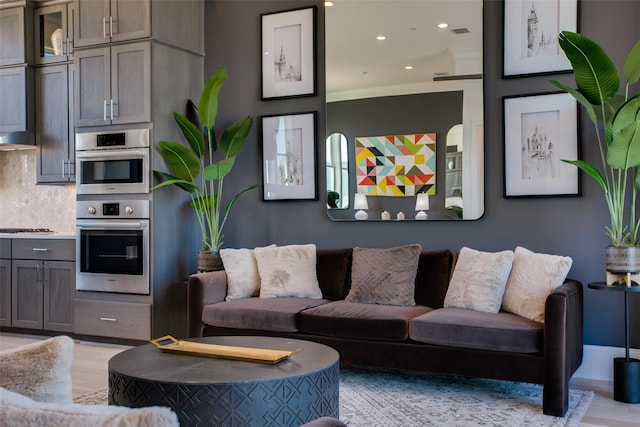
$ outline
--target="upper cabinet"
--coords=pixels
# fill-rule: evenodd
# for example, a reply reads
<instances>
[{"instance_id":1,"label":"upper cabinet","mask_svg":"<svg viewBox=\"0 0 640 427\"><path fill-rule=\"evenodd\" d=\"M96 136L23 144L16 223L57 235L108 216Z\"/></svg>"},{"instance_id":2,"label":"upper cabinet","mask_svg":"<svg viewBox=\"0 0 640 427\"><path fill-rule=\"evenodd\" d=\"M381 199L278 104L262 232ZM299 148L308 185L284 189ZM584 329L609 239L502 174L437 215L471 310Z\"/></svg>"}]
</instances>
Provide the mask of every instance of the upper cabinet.
<instances>
[{"instance_id":1,"label":"upper cabinet","mask_svg":"<svg viewBox=\"0 0 640 427\"><path fill-rule=\"evenodd\" d=\"M73 49L74 45L73 38L73 20L74 6L71 2L67 4L59 4L35 9L34 14L35 50L35 64L46 64L58 62L64 62L73 60Z\"/></svg>"},{"instance_id":2,"label":"upper cabinet","mask_svg":"<svg viewBox=\"0 0 640 427\"><path fill-rule=\"evenodd\" d=\"M150 37L151 33L151 25L150 14L151 4L149 0L140 0L136 1L126 0L75 0L75 8L77 15L75 22L75 43L76 47L97 45L106 43L124 41Z\"/></svg>"},{"instance_id":3,"label":"upper cabinet","mask_svg":"<svg viewBox=\"0 0 640 427\"><path fill-rule=\"evenodd\" d=\"M75 126L89 126L146 122L151 120L150 92L151 82L151 42L140 42L77 50L75 54L76 75L75 80Z\"/></svg>"},{"instance_id":4,"label":"upper cabinet","mask_svg":"<svg viewBox=\"0 0 640 427\"><path fill-rule=\"evenodd\" d=\"M32 9L23 7L13 7L5 9L0 9L0 66L15 65L31 62L32 54L32 50L27 38L31 30L31 15Z\"/></svg>"}]
</instances>

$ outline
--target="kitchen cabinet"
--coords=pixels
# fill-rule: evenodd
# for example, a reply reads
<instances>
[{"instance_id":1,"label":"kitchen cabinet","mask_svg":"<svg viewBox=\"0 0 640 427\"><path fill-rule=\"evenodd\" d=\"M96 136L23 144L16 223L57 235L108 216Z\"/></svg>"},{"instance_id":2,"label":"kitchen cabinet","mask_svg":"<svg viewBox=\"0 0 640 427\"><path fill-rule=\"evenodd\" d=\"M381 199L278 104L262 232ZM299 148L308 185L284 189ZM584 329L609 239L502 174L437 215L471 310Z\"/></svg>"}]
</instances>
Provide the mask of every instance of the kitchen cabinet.
<instances>
[{"instance_id":1,"label":"kitchen cabinet","mask_svg":"<svg viewBox=\"0 0 640 427\"><path fill-rule=\"evenodd\" d=\"M46 64L69 61L73 61L73 19L74 7L72 2L67 4L59 4L38 8L34 10L35 53L34 58L35 64Z\"/></svg>"},{"instance_id":2,"label":"kitchen cabinet","mask_svg":"<svg viewBox=\"0 0 640 427\"><path fill-rule=\"evenodd\" d=\"M15 65L30 63L32 59L32 54L33 50L29 42L32 29L31 27L32 9L24 7L10 7L12 8L0 9L0 66Z\"/></svg>"},{"instance_id":3,"label":"kitchen cabinet","mask_svg":"<svg viewBox=\"0 0 640 427\"><path fill-rule=\"evenodd\" d=\"M37 178L37 183L67 183L75 181L75 156L72 89L73 85L74 64L59 64L40 67L35 70L36 116L36 145L38 149L36 158Z\"/></svg>"},{"instance_id":4,"label":"kitchen cabinet","mask_svg":"<svg viewBox=\"0 0 640 427\"><path fill-rule=\"evenodd\" d=\"M11 239L0 239L0 326L11 326L11 244Z\"/></svg>"},{"instance_id":5,"label":"kitchen cabinet","mask_svg":"<svg viewBox=\"0 0 640 427\"><path fill-rule=\"evenodd\" d=\"M132 1L128 0L75 0L75 8L78 18L74 21L75 29L75 46L79 47L146 38L151 36L151 0Z\"/></svg>"},{"instance_id":6,"label":"kitchen cabinet","mask_svg":"<svg viewBox=\"0 0 640 427\"><path fill-rule=\"evenodd\" d=\"M0 91L3 100L11 100L11 102L4 102L0 103L0 134L6 134L14 132L33 132L34 111L33 92L34 80L33 68L27 65L17 66L4 68L0 68Z\"/></svg>"},{"instance_id":7,"label":"kitchen cabinet","mask_svg":"<svg viewBox=\"0 0 640 427\"><path fill-rule=\"evenodd\" d=\"M12 272L11 276L12 286L11 327L65 332L73 332L73 320L75 293L75 240L69 239L12 239Z\"/></svg>"},{"instance_id":8,"label":"kitchen cabinet","mask_svg":"<svg viewBox=\"0 0 640 427\"><path fill-rule=\"evenodd\" d=\"M75 127L88 126L147 122L151 120L151 42L137 42L75 51L75 65L76 69L74 81Z\"/></svg>"}]
</instances>

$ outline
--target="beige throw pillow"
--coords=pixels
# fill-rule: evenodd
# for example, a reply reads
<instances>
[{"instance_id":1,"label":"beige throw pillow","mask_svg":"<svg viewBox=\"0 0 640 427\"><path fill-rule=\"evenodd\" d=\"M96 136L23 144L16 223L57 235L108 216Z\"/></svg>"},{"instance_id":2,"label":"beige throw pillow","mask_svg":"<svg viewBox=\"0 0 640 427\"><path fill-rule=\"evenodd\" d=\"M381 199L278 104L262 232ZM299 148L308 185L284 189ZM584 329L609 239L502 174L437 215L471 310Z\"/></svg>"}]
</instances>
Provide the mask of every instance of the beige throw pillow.
<instances>
[{"instance_id":1,"label":"beige throw pillow","mask_svg":"<svg viewBox=\"0 0 640 427\"><path fill-rule=\"evenodd\" d=\"M74 344L72 339L67 336L58 336L48 339L28 344L0 352L0 387L20 394L40 402L61 403L72 403L72 396L71 375L70 371L73 358Z\"/></svg>"},{"instance_id":2,"label":"beige throw pillow","mask_svg":"<svg viewBox=\"0 0 640 427\"><path fill-rule=\"evenodd\" d=\"M19 394L0 388L0 423L7 426L18 427L50 426L83 427L179 427L178 417L170 408L155 406L135 409L122 406L100 405L65 404L37 402Z\"/></svg>"},{"instance_id":3,"label":"beige throw pillow","mask_svg":"<svg viewBox=\"0 0 640 427\"><path fill-rule=\"evenodd\" d=\"M259 296L260 286L261 282L256 260L254 250L245 248L235 249L226 248L220 250L220 255L222 259L227 277L227 293L226 298L227 301ZM268 247L275 247L275 245L271 245Z\"/></svg>"},{"instance_id":4,"label":"beige throw pillow","mask_svg":"<svg viewBox=\"0 0 640 427\"><path fill-rule=\"evenodd\" d=\"M345 300L349 302L402 306L415 306L414 294L415 290L415 282L421 249L419 244L402 246L384 249L366 248L354 248L352 258L351 288Z\"/></svg>"},{"instance_id":5,"label":"beige throw pillow","mask_svg":"<svg viewBox=\"0 0 640 427\"><path fill-rule=\"evenodd\" d=\"M258 248L254 250L261 282L259 297L263 298L284 297L304 297L316 299L321 299L322 295L317 278L316 269L316 247L313 243L305 245L292 245L276 247Z\"/></svg>"},{"instance_id":6,"label":"beige throw pillow","mask_svg":"<svg viewBox=\"0 0 640 427\"><path fill-rule=\"evenodd\" d=\"M504 310L538 322L544 322L544 311L546 299L551 292L563 283L572 265L572 259L569 257L536 253L530 251L522 247L516 247L513 267L509 276L502 304Z\"/></svg>"},{"instance_id":7,"label":"beige throw pillow","mask_svg":"<svg viewBox=\"0 0 640 427\"><path fill-rule=\"evenodd\" d=\"M460 250L444 301L444 307L464 308L484 312L497 313L500 309L506 285L512 265L514 255L513 251L508 250L494 253L479 251L465 247Z\"/></svg>"}]
</instances>

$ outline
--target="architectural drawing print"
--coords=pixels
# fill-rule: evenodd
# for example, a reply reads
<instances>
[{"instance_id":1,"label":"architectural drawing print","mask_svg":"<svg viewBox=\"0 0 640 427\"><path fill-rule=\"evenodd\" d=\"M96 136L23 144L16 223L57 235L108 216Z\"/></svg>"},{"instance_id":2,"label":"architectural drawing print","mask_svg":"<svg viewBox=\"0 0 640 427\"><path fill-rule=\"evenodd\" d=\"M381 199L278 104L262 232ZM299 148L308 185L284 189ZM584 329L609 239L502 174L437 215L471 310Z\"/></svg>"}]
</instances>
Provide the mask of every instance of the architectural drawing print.
<instances>
[{"instance_id":1,"label":"architectural drawing print","mask_svg":"<svg viewBox=\"0 0 640 427\"><path fill-rule=\"evenodd\" d=\"M558 161L556 154L559 131L559 123L560 111L549 111L547 112L526 113L521 116L522 121L521 126L522 131L521 144L522 180L537 180L552 179L556 178L557 163Z\"/></svg>"},{"instance_id":2,"label":"architectural drawing print","mask_svg":"<svg viewBox=\"0 0 640 427\"><path fill-rule=\"evenodd\" d=\"M559 54L559 46L557 40L560 29L558 26L558 16L559 0L550 1L548 0L531 1L531 6L529 10L523 6L523 13L527 15L522 18L526 20L526 40L523 40L522 53L523 58L550 56L555 56Z\"/></svg>"},{"instance_id":3,"label":"architectural drawing print","mask_svg":"<svg viewBox=\"0 0 640 427\"><path fill-rule=\"evenodd\" d=\"M302 129L297 128L276 132L275 140L276 142L276 153L278 176L278 184L286 186L298 185L303 185L302 156Z\"/></svg>"},{"instance_id":4,"label":"architectural drawing print","mask_svg":"<svg viewBox=\"0 0 640 427\"><path fill-rule=\"evenodd\" d=\"M302 80L301 54L301 24L278 27L274 28L274 37L275 47L274 52L277 52L274 62L274 83L283 83L298 82Z\"/></svg>"}]
</instances>

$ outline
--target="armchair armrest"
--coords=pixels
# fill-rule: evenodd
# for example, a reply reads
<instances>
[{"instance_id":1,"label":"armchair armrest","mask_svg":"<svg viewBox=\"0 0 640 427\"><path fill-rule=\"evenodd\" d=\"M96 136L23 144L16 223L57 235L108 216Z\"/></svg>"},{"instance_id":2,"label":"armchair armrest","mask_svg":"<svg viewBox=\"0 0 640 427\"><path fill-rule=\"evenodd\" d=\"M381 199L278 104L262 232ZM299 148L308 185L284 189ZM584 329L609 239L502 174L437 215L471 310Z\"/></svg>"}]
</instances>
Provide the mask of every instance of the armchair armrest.
<instances>
[{"instance_id":1,"label":"armchair armrest","mask_svg":"<svg viewBox=\"0 0 640 427\"><path fill-rule=\"evenodd\" d=\"M227 276L224 270L194 274L189 277L187 293L187 315L188 337L202 337L204 325L201 320L202 312L204 306L214 303L224 301L227 291Z\"/></svg>"},{"instance_id":2,"label":"armchair armrest","mask_svg":"<svg viewBox=\"0 0 640 427\"><path fill-rule=\"evenodd\" d=\"M544 341L545 375L545 385L543 395L543 406L545 415L564 416L568 407L569 381L582 362L583 354L583 287L580 282L570 279L566 279L564 284L554 290L547 298L545 308Z\"/></svg>"}]
</instances>

